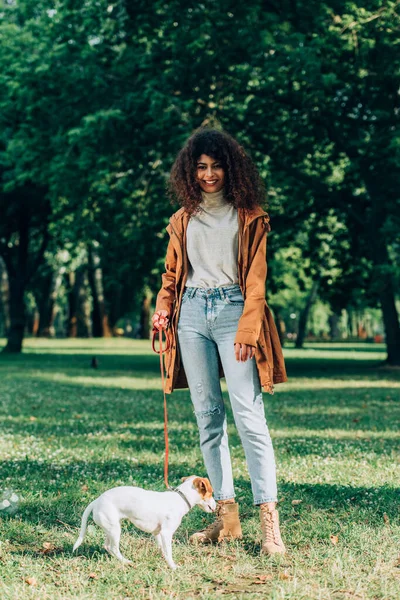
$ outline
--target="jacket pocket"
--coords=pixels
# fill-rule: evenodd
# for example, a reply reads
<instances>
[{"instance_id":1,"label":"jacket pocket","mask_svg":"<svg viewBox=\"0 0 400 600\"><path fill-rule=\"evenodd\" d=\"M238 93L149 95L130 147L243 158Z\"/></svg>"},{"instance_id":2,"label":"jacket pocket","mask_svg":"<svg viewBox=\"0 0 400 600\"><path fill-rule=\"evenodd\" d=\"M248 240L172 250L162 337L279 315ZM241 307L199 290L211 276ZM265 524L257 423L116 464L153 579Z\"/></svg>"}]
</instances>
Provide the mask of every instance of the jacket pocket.
<instances>
[{"instance_id":1,"label":"jacket pocket","mask_svg":"<svg viewBox=\"0 0 400 600\"><path fill-rule=\"evenodd\" d=\"M271 338L268 324L267 320L264 316L260 332L260 336L258 342L261 351L265 358L267 362L269 367L273 368L273 354L272 349Z\"/></svg>"}]
</instances>

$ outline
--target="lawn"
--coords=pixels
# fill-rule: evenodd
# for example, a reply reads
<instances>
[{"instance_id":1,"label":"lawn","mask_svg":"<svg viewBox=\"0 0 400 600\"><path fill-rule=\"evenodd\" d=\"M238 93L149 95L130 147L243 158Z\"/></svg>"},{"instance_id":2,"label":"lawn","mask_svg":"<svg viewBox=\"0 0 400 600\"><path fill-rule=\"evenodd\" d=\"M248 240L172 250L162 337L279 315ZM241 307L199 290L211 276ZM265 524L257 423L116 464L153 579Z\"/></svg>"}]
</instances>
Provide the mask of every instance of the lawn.
<instances>
[{"instance_id":1,"label":"lawn","mask_svg":"<svg viewBox=\"0 0 400 600\"><path fill-rule=\"evenodd\" d=\"M19 498L14 515L0 509L0 599L48 599L201 598L336 599L400 599L400 517L399 472L400 370L381 368L385 348L379 345L310 344L303 350L285 349L290 382L277 386L274 396L264 394L266 413L276 453L282 534L289 553L281 558L260 557L258 515L252 501L243 452L229 412L231 450L244 539L217 547L191 547L187 537L211 519L197 508L184 518L174 540L174 557L180 569L170 571L151 538L125 523L121 543L122 553L134 560L135 566L123 566L104 551L102 533L91 523L84 543L75 555L71 553L84 507L102 491L124 483L163 491L163 412L158 356L152 353L149 342L115 339L111 340L27 340L23 356L0 356L1 463L0 473L3 498ZM170 431L170 483L176 486L182 476L193 474L205 475L188 390L179 390L168 396ZM91 369L91 357L98 358L98 370Z\"/></svg>"}]
</instances>

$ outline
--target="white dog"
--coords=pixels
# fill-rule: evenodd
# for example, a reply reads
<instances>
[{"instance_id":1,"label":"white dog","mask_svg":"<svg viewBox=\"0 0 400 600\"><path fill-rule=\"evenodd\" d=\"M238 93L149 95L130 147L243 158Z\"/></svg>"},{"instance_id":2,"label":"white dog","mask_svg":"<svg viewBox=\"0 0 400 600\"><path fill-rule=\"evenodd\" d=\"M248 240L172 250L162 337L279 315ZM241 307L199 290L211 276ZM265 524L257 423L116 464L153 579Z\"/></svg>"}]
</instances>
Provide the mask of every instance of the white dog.
<instances>
[{"instance_id":1,"label":"white dog","mask_svg":"<svg viewBox=\"0 0 400 600\"><path fill-rule=\"evenodd\" d=\"M113 488L105 492L87 506L82 517L80 534L73 548L74 552L82 543L86 532L88 516L93 512L93 521L105 531L105 549L111 554L124 563L133 564L121 554L119 547L121 531L120 521L126 518L143 531L153 534L158 545L169 566L173 569L177 567L172 558L172 537L179 526L184 515L188 513L191 508L198 504L205 512L214 512L216 508L216 502L212 496L213 490L208 479L195 476L191 476L183 479L183 483L176 488L163 492L149 491L138 487L124 486Z\"/></svg>"}]
</instances>

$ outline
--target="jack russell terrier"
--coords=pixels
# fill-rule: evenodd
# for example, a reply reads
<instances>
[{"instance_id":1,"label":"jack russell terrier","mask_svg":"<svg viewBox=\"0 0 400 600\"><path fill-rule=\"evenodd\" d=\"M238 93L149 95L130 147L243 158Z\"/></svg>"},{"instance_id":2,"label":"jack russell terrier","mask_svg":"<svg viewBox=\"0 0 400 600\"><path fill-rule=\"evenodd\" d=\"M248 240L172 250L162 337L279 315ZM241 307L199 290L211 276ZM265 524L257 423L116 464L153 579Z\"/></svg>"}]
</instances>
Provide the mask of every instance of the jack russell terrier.
<instances>
[{"instance_id":1,"label":"jack russell terrier","mask_svg":"<svg viewBox=\"0 0 400 600\"><path fill-rule=\"evenodd\" d=\"M137 527L143 531L153 535L168 565L173 569L177 568L172 557L172 538L183 518L196 504L206 512L214 512L216 508L216 503L212 495L213 491L209 479L192 476L182 479L183 483L177 487L163 492L149 491L138 487L122 486L113 488L105 492L87 506L83 514L79 536L73 548L73 553L81 544L85 536L88 517L93 511L93 521L105 531L105 549L122 562L128 564L133 564L121 554L119 547L121 531L120 521L127 518Z\"/></svg>"}]
</instances>

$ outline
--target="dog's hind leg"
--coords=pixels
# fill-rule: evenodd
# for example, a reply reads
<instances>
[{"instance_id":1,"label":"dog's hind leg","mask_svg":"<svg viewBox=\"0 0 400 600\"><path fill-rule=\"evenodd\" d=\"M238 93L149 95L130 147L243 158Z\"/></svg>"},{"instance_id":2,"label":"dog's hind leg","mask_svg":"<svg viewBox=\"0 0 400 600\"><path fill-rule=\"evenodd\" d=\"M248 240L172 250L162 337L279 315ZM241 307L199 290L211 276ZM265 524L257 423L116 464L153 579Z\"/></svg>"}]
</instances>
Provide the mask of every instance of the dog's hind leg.
<instances>
[{"instance_id":1,"label":"dog's hind leg","mask_svg":"<svg viewBox=\"0 0 400 600\"><path fill-rule=\"evenodd\" d=\"M106 533L107 537L106 542L107 546L105 546L106 550L120 561L125 564L132 564L132 562L125 558L121 553L119 547L121 532L121 527L119 521L110 527Z\"/></svg>"},{"instance_id":2,"label":"dog's hind leg","mask_svg":"<svg viewBox=\"0 0 400 600\"><path fill-rule=\"evenodd\" d=\"M153 534L154 540L155 538L156 543L162 554L164 556L163 544L162 543L161 534L159 533L157 534Z\"/></svg>"}]
</instances>

